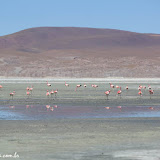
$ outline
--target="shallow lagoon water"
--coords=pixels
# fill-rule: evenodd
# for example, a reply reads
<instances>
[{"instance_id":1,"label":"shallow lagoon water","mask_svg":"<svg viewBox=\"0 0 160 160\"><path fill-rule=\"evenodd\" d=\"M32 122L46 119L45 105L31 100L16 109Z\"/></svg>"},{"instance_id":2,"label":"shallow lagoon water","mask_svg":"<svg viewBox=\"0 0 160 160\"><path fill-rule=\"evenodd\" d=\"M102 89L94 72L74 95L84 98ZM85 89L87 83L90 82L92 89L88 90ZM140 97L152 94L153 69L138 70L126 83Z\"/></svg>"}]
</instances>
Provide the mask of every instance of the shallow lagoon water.
<instances>
[{"instance_id":1,"label":"shallow lagoon water","mask_svg":"<svg viewBox=\"0 0 160 160\"><path fill-rule=\"evenodd\" d=\"M121 106L121 108L118 106L74 106L58 105L60 106L54 105L22 105L18 105L16 106L0 106L0 120L41 120L62 119L79 119L100 118L122 118L143 117L160 117L160 106L154 106L152 109L151 106Z\"/></svg>"},{"instance_id":2,"label":"shallow lagoon water","mask_svg":"<svg viewBox=\"0 0 160 160\"><path fill-rule=\"evenodd\" d=\"M142 79L124 80L104 79L100 81L91 79L89 80L74 79L70 80L51 80L51 79L33 80L19 79L21 80L4 80L2 84L3 86L0 97L1 142L0 150L2 154L9 153L18 152L21 159L36 159L40 160L45 159L69 159L67 160L76 159L83 159L87 160L102 159L104 160L109 159L120 160L125 159L146 159L160 159L159 150L160 132L160 80L153 79L147 80ZM111 94L109 95L108 100L104 92L110 89L109 82L122 87L122 94L121 99L117 94L117 89L112 90ZM149 83L154 90L154 94L151 98L147 89L143 91L141 98L138 94L138 86L141 85L148 87ZM46 97L46 90L50 91L53 89L58 89L57 98L53 97ZM26 87L35 86L31 97L26 96ZM87 84L87 88L81 87L75 93L75 88L78 83L83 84ZM9 93L15 90L16 88L16 93L13 99L9 96ZM90 84L97 84L98 88L95 90ZM49 88L46 84L46 80L53 85ZM65 81L70 85L68 88L64 84ZM128 84L129 90L124 89ZM119 104L122 108L121 109L117 108ZM46 105L50 105L48 109L47 109ZM150 107L154 107L153 111ZM56 109L55 105L59 106ZM104 107L111 107L108 109Z\"/></svg>"}]
</instances>

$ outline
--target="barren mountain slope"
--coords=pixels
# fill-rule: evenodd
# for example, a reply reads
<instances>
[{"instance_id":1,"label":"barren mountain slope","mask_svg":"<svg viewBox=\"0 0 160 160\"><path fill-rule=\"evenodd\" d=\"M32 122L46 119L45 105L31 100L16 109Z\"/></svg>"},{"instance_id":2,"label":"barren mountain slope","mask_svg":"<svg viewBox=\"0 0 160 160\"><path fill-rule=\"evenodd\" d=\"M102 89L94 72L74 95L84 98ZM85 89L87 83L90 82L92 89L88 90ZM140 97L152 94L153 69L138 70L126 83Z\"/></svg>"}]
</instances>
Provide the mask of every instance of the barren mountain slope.
<instances>
[{"instance_id":1,"label":"barren mountain slope","mask_svg":"<svg viewBox=\"0 0 160 160\"><path fill-rule=\"evenodd\" d=\"M159 71L160 67L159 58L160 60L160 34L144 34L125 31L109 29L78 28L66 27L41 27L39 28L33 28L25 30L5 36L0 37L0 68L1 66L0 74L1 76L36 77L43 77L47 76L58 77L160 77Z\"/></svg>"}]
</instances>

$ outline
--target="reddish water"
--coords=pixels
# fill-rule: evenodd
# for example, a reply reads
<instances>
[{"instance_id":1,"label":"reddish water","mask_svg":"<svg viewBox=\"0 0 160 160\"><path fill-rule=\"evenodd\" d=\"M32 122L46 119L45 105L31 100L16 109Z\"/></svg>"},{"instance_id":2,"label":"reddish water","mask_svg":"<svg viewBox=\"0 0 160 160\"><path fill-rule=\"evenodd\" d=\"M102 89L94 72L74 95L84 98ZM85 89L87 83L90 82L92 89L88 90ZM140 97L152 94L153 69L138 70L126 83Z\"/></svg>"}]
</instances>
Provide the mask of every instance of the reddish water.
<instances>
[{"instance_id":1,"label":"reddish water","mask_svg":"<svg viewBox=\"0 0 160 160\"><path fill-rule=\"evenodd\" d=\"M59 106L54 105L42 106L38 106L28 105L26 106L0 106L0 119L7 120L39 120L65 118L77 119L88 118L113 118L134 117L160 117L160 106L153 106L155 107L149 106L128 106L130 107L124 106L96 106L63 106L65 105Z\"/></svg>"}]
</instances>

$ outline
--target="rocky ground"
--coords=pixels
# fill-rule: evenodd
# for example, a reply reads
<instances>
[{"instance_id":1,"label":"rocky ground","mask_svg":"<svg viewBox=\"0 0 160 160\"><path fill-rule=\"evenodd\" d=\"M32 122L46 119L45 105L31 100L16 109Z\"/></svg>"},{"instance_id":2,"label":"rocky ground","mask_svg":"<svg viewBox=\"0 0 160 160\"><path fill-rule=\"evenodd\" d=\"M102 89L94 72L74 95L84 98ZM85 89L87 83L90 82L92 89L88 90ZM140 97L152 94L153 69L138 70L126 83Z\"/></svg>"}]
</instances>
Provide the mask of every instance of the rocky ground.
<instances>
[{"instance_id":1,"label":"rocky ground","mask_svg":"<svg viewBox=\"0 0 160 160\"><path fill-rule=\"evenodd\" d=\"M1 69L0 74L1 76L10 77L43 77L50 76L48 77L58 78L60 77L65 78L69 77L78 78L88 78L86 77L95 78L119 77L140 78L147 78L160 77L159 68L160 70L159 58L140 59L136 57L108 58L85 58L80 57L56 58L51 57L50 59L32 60L28 59L27 61L26 57L18 57L14 56L9 58L5 58L5 57L0 59L0 65Z\"/></svg>"}]
</instances>

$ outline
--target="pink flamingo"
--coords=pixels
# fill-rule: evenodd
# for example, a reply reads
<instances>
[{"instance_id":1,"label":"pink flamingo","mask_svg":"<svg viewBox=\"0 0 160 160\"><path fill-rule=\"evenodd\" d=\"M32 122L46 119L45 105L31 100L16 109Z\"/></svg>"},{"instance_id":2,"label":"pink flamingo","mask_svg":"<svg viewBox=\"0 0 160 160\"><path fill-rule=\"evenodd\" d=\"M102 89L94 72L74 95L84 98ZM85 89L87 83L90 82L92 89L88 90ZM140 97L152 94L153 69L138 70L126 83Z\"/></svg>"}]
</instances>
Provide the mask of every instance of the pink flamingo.
<instances>
[{"instance_id":1,"label":"pink flamingo","mask_svg":"<svg viewBox=\"0 0 160 160\"><path fill-rule=\"evenodd\" d=\"M149 90L150 98L151 100L151 94L152 96L154 94L154 90Z\"/></svg>"},{"instance_id":2,"label":"pink flamingo","mask_svg":"<svg viewBox=\"0 0 160 160\"><path fill-rule=\"evenodd\" d=\"M148 89L151 90L151 85L148 85Z\"/></svg>"},{"instance_id":3,"label":"pink flamingo","mask_svg":"<svg viewBox=\"0 0 160 160\"><path fill-rule=\"evenodd\" d=\"M149 107L149 109L154 110L154 107Z\"/></svg>"},{"instance_id":4,"label":"pink flamingo","mask_svg":"<svg viewBox=\"0 0 160 160\"><path fill-rule=\"evenodd\" d=\"M49 108L51 109L49 110L54 111L54 108L52 107Z\"/></svg>"},{"instance_id":5,"label":"pink flamingo","mask_svg":"<svg viewBox=\"0 0 160 160\"><path fill-rule=\"evenodd\" d=\"M122 111L122 107L121 106L117 106L117 108L121 111Z\"/></svg>"},{"instance_id":6,"label":"pink flamingo","mask_svg":"<svg viewBox=\"0 0 160 160\"><path fill-rule=\"evenodd\" d=\"M142 95L142 91L140 89L138 93L140 96L141 98Z\"/></svg>"},{"instance_id":7,"label":"pink flamingo","mask_svg":"<svg viewBox=\"0 0 160 160\"><path fill-rule=\"evenodd\" d=\"M46 96L49 97L50 95L50 93L47 89Z\"/></svg>"},{"instance_id":8,"label":"pink flamingo","mask_svg":"<svg viewBox=\"0 0 160 160\"><path fill-rule=\"evenodd\" d=\"M53 88L52 91L50 93L51 97L52 97L54 93Z\"/></svg>"},{"instance_id":9,"label":"pink flamingo","mask_svg":"<svg viewBox=\"0 0 160 160\"><path fill-rule=\"evenodd\" d=\"M47 111L50 109L50 105L46 105Z\"/></svg>"},{"instance_id":10,"label":"pink flamingo","mask_svg":"<svg viewBox=\"0 0 160 160\"><path fill-rule=\"evenodd\" d=\"M15 106L9 106L10 109L15 109Z\"/></svg>"},{"instance_id":11,"label":"pink flamingo","mask_svg":"<svg viewBox=\"0 0 160 160\"><path fill-rule=\"evenodd\" d=\"M93 88L97 88L98 86L99 85L94 85Z\"/></svg>"},{"instance_id":12,"label":"pink flamingo","mask_svg":"<svg viewBox=\"0 0 160 160\"><path fill-rule=\"evenodd\" d=\"M143 86L144 92L145 94L146 87L147 86Z\"/></svg>"},{"instance_id":13,"label":"pink flamingo","mask_svg":"<svg viewBox=\"0 0 160 160\"><path fill-rule=\"evenodd\" d=\"M119 87L117 84L116 86L117 90Z\"/></svg>"},{"instance_id":14,"label":"pink flamingo","mask_svg":"<svg viewBox=\"0 0 160 160\"><path fill-rule=\"evenodd\" d=\"M27 86L26 90L29 91L30 88Z\"/></svg>"},{"instance_id":15,"label":"pink flamingo","mask_svg":"<svg viewBox=\"0 0 160 160\"><path fill-rule=\"evenodd\" d=\"M99 86L95 84L90 85L94 88L97 88Z\"/></svg>"},{"instance_id":16,"label":"pink flamingo","mask_svg":"<svg viewBox=\"0 0 160 160\"><path fill-rule=\"evenodd\" d=\"M140 85L139 84L138 90L139 90L140 92L143 87Z\"/></svg>"},{"instance_id":17,"label":"pink flamingo","mask_svg":"<svg viewBox=\"0 0 160 160\"><path fill-rule=\"evenodd\" d=\"M117 106L117 108L122 109L122 107L121 106Z\"/></svg>"},{"instance_id":18,"label":"pink flamingo","mask_svg":"<svg viewBox=\"0 0 160 160\"><path fill-rule=\"evenodd\" d=\"M121 92L122 94L121 88L121 86L119 91L117 91L118 96L119 94L120 96L121 99Z\"/></svg>"},{"instance_id":19,"label":"pink flamingo","mask_svg":"<svg viewBox=\"0 0 160 160\"><path fill-rule=\"evenodd\" d=\"M31 92L32 95L33 87L32 85L30 89L29 87L29 91Z\"/></svg>"},{"instance_id":20,"label":"pink flamingo","mask_svg":"<svg viewBox=\"0 0 160 160\"><path fill-rule=\"evenodd\" d=\"M15 95L15 91L14 91L10 93L10 98L11 96L13 101L13 96Z\"/></svg>"},{"instance_id":21,"label":"pink flamingo","mask_svg":"<svg viewBox=\"0 0 160 160\"><path fill-rule=\"evenodd\" d=\"M85 83L84 85L85 89L87 86Z\"/></svg>"},{"instance_id":22,"label":"pink flamingo","mask_svg":"<svg viewBox=\"0 0 160 160\"><path fill-rule=\"evenodd\" d=\"M58 92L58 89L54 91L55 96L55 98Z\"/></svg>"},{"instance_id":23,"label":"pink flamingo","mask_svg":"<svg viewBox=\"0 0 160 160\"><path fill-rule=\"evenodd\" d=\"M56 105L54 105L54 108L58 108L58 106Z\"/></svg>"},{"instance_id":24,"label":"pink flamingo","mask_svg":"<svg viewBox=\"0 0 160 160\"><path fill-rule=\"evenodd\" d=\"M113 93L114 91L115 86L111 83L108 84L110 84L110 88L112 88Z\"/></svg>"},{"instance_id":25,"label":"pink flamingo","mask_svg":"<svg viewBox=\"0 0 160 160\"><path fill-rule=\"evenodd\" d=\"M107 97L107 101L108 99L108 97L111 91L112 90L109 90L105 92L105 93Z\"/></svg>"},{"instance_id":26,"label":"pink flamingo","mask_svg":"<svg viewBox=\"0 0 160 160\"><path fill-rule=\"evenodd\" d=\"M110 88L115 88L113 84L112 83L108 83L110 84Z\"/></svg>"},{"instance_id":27,"label":"pink flamingo","mask_svg":"<svg viewBox=\"0 0 160 160\"><path fill-rule=\"evenodd\" d=\"M143 89L146 89L146 86L143 86Z\"/></svg>"},{"instance_id":28,"label":"pink flamingo","mask_svg":"<svg viewBox=\"0 0 160 160\"><path fill-rule=\"evenodd\" d=\"M28 91L26 93L28 97L28 99L31 93Z\"/></svg>"},{"instance_id":29,"label":"pink flamingo","mask_svg":"<svg viewBox=\"0 0 160 160\"><path fill-rule=\"evenodd\" d=\"M26 105L26 109L29 109L30 106L28 105Z\"/></svg>"},{"instance_id":30,"label":"pink flamingo","mask_svg":"<svg viewBox=\"0 0 160 160\"><path fill-rule=\"evenodd\" d=\"M51 86L52 85L48 83L48 82L47 80L47 86Z\"/></svg>"},{"instance_id":31,"label":"pink flamingo","mask_svg":"<svg viewBox=\"0 0 160 160\"><path fill-rule=\"evenodd\" d=\"M4 86L0 85L0 89L4 88L2 87Z\"/></svg>"},{"instance_id":32,"label":"pink flamingo","mask_svg":"<svg viewBox=\"0 0 160 160\"><path fill-rule=\"evenodd\" d=\"M68 85L66 82L65 80L65 86L68 87L69 87L69 83Z\"/></svg>"},{"instance_id":33,"label":"pink flamingo","mask_svg":"<svg viewBox=\"0 0 160 160\"><path fill-rule=\"evenodd\" d=\"M76 86L75 92L76 91L78 91L76 90L82 86L83 85L79 84L77 85Z\"/></svg>"},{"instance_id":34,"label":"pink flamingo","mask_svg":"<svg viewBox=\"0 0 160 160\"><path fill-rule=\"evenodd\" d=\"M110 107L105 107L106 109L110 109Z\"/></svg>"},{"instance_id":35,"label":"pink flamingo","mask_svg":"<svg viewBox=\"0 0 160 160\"><path fill-rule=\"evenodd\" d=\"M98 89L98 85L94 84L91 85L91 86L96 89L97 87Z\"/></svg>"}]
</instances>

